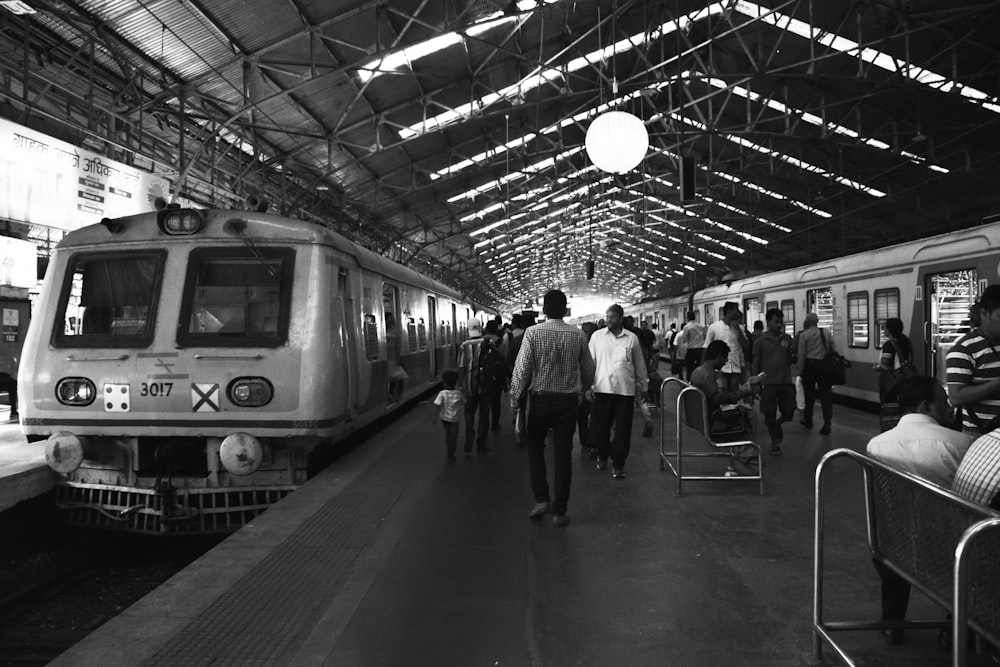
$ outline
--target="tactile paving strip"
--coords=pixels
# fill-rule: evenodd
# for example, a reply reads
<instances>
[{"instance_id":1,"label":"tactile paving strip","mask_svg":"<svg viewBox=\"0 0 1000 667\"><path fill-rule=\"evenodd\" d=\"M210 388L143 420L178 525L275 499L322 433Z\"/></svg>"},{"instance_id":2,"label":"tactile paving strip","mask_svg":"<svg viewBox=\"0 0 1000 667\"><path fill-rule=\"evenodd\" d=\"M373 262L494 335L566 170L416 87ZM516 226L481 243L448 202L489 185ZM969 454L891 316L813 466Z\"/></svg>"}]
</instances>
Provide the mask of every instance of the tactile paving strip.
<instances>
[{"instance_id":1,"label":"tactile paving strip","mask_svg":"<svg viewBox=\"0 0 1000 667\"><path fill-rule=\"evenodd\" d=\"M345 581L351 565L413 478L413 471L425 457L417 447L390 449L347 489L328 502L285 541L229 590L200 614L145 663L150 666L205 665L275 665L284 662L305 639Z\"/></svg>"}]
</instances>

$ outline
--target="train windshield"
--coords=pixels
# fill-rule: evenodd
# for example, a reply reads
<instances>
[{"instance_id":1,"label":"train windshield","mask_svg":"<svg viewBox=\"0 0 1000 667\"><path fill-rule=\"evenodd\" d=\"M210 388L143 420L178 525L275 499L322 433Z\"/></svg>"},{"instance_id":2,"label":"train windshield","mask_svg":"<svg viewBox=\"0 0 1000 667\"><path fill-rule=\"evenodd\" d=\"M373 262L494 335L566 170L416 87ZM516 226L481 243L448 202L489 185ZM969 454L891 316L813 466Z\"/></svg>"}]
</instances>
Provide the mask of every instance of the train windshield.
<instances>
[{"instance_id":1,"label":"train windshield","mask_svg":"<svg viewBox=\"0 0 1000 667\"><path fill-rule=\"evenodd\" d=\"M162 274L164 252L135 253L129 257L101 255L78 255L72 259L60 300L60 309L54 339L58 347L142 347L149 344L152 337L156 306Z\"/></svg>"},{"instance_id":2,"label":"train windshield","mask_svg":"<svg viewBox=\"0 0 1000 667\"><path fill-rule=\"evenodd\" d=\"M283 343L287 336L294 252L289 249L260 248L254 247L245 249L199 249L191 253L185 287L178 338L179 343L186 345L225 347L258 346L274 347Z\"/></svg>"}]
</instances>

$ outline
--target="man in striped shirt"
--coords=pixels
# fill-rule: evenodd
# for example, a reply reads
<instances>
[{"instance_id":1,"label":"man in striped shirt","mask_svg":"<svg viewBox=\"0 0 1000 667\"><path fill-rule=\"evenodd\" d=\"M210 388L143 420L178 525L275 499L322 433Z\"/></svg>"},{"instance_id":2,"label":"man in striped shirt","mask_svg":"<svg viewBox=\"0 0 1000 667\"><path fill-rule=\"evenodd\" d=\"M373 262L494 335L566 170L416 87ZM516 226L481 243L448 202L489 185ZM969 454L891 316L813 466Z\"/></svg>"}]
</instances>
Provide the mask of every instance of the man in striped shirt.
<instances>
[{"instance_id":1,"label":"man in striped shirt","mask_svg":"<svg viewBox=\"0 0 1000 667\"><path fill-rule=\"evenodd\" d=\"M948 353L946 362L949 397L952 404L962 409L963 428L966 432L977 436L1000 425L1000 285L990 285L983 293L978 303L981 325L960 338Z\"/></svg>"},{"instance_id":2,"label":"man in striped shirt","mask_svg":"<svg viewBox=\"0 0 1000 667\"><path fill-rule=\"evenodd\" d=\"M577 411L583 390L592 386L595 368L583 330L563 322L567 302L565 294L558 290L551 290L543 297L543 310L548 320L526 330L515 364L510 391L511 406L515 410L523 393L529 394L527 429L529 469L532 490L536 504L529 514L530 519L539 519L548 512L553 513L553 526L562 527L569 523L567 511L572 469L571 458ZM548 430L553 429L554 496L550 499L544 449Z\"/></svg>"}]
</instances>

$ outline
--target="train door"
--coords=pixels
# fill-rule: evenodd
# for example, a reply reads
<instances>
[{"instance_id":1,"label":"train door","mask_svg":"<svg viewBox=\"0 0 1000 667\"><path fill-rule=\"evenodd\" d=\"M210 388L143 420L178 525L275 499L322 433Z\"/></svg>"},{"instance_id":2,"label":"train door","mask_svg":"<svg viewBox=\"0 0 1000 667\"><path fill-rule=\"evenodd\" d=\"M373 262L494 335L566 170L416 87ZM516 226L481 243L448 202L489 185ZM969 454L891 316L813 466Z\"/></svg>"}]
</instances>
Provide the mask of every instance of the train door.
<instances>
[{"instance_id":1,"label":"train door","mask_svg":"<svg viewBox=\"0 0 1000 667\"><path fill-rule=\"evenodd\" d=\"M390 403L397 402L402 392L405 374L400 363L400 341L399 324L400 320L399 303L399 287L383 282L383 310L386 352L386 357L388 364L388 382L387 393Z\"/></svg>"},{"instance_id":2,"label":"train door","mask_svg":"<svg viewBox=\"0 0 1000 667\"><path fill-rule=\"evenodd\" d=\"M439 344L437 332L437 305L435 296L427 296L428 303L426 332L427 340L426 344L430 351L430 378L436 378L439 370L439 364L443 363L443 359L438 358L440 353L438 348ZM424 327L423 321L420 327Z\"/></svg>"},{"instance_id":3,"label":"train door","mask_svg":"<svg viewBox=\"0 0 1000 667\"><path fill-rule=\"evenodd\" d=\"M358 393L356 364L357 344L357 326L354 320L354 301L350 291L349 271L345 269L340 269L338 278L337 299L338 321L335 325L334 345L340 345L343 351L345 384L346 388L344 399L344 413L348 422L352 421L356 410Z\"/></svg>"},{"instance_id":4,"label":"train door","mask_svg":"<svg viewBox=\"0 0 1000 667\"><path fill-rule=\"evenodd\" d=\"M974 268L973 269L928 274L925 279L925 287L928 298L924 299L925 303L925 334L926 368L942 381L946 380L946 355L957 340L969 330L968 320L971 307L979 297L978 273Z\"/></svg>"}]
</instances>

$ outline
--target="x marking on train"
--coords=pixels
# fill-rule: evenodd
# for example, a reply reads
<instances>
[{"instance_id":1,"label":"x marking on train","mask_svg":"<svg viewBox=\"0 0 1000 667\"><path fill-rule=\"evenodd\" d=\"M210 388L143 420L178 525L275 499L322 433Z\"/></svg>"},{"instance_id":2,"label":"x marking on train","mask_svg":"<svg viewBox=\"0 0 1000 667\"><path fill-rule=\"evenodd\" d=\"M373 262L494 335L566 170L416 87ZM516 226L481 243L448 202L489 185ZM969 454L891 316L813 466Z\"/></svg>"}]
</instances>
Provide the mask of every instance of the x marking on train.
<instances>
[{"instance_id":1,"label":"x marking on train","mask_svg":"<svg viewBox=\"0 0 1000 667\"><path fill-rule=\"evenodd\" d=\"M192 410L195 412L219 412L219 385L214 383L202 384L192 383Z\"/></svg>"}]
</instances>

